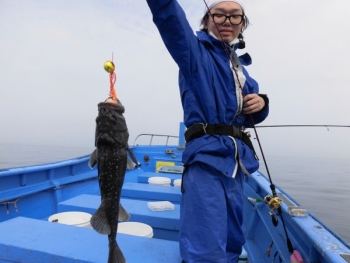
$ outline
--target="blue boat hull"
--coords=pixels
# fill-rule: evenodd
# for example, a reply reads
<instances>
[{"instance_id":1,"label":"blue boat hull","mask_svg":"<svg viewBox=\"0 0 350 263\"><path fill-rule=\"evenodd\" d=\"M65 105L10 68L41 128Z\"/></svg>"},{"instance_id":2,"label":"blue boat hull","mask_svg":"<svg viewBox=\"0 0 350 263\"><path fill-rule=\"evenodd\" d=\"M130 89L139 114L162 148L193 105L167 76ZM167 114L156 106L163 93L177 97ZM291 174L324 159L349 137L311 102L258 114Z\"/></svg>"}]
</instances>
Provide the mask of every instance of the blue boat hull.
<instances>
[{"instance_id":1,"label":"blue boat hull","mask_svg":"<svg viewBox=\"0 0 350 263\"><path fill-rule=\"evenodd\" d=\"M48 217L56 213L68 211L77 211L94 213L99 205L100 200L96 169L89 169L88 164L89 156L37 166L14 168L0 171L0 262L106 262L108 253L107 238L90 229L47 222ZM122 192L122 205L131 213L131 221L143 222L153 227L154 234L153 238L147 238L118 234L117 239L123 252L129 263L138 262L181 262L178 247L179 211L181 196L180 187L147 185L148 178L154 176L163 176L171 178L172 182L182 176L175 168L181 166L182 149L176 146L133 146L132 149L141 167L127 171ZM290 253L288 249L285 232L280 217L278 227L274 226L269 213L270 209L265 202L251 202L248 197L263 200L266 195L271 194L269 181L259 171L245 178L244 229L247 241L244 247L248 254L250 262L271 262L274 254L284 262L290 262ZM294 249L300 252L305 262L349 262L350 245L309 212L304 209L281 189L276 188L278 195L284 201L281 207L286 229ZM173 211L154 212L147 208L147 202L168 200L176 206ZM157 173L160 167L175 167L172 172L168 168L168 173ZM270 256L266 255L266 251L273 241ZM294 211L301 211L305 213L290 215Z\"/></svg>"}]
</instances>

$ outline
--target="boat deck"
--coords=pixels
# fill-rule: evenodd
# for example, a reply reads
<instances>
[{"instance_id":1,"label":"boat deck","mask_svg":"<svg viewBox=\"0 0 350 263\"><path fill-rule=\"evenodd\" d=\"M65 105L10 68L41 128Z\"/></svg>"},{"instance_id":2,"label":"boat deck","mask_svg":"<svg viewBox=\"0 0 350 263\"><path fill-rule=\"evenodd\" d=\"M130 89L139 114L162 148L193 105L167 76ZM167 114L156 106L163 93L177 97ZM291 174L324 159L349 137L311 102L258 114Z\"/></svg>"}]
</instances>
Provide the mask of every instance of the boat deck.
<instances>
[{"instance_id":1,"label":"boat deck","mask_svg":"<svg viewBox=\"0 0 350 263\"><path fill-rule=\"evenodd\" d=\"M153 211L148 208L148 201L142 200L137 200L121 198L121 203L126 210L131 215L130 222L141 222L153 227L154 238L176 241L178 241L179 222L180 214L180 206L174 203L174 210L162 211ZM100 196L84 194L60 203L58 204L58 212L78 211L94 214L101 202ZM166 191L168 187L156 186L156 187L164 188Z\"/></svg>"},{"instance_id":2,"label":"boat deck","mask_svg":"<svg viewBox=\"0 0 350 263\"><path fill-rule=\"evenodd\" d=\"M92 229L53 223L47 221L20 217L19 217L0 223L0 233L11 233L6 235L0 235L0 263L16 262L37 263L59 262L62 263L103 263L107 262L108 252L108 241L107 237L99 234ZM142 262L162 263L166 262L171 263L177 263L181 262L178 246L178 242L162 240L154 238L146 238L122 234L117 234L117 241L127 261L131 263Z\"/></svg>"},{"instance_id":3,"label":"boat deck","mask_svg":"<svg viewBox=\"0 0 350 263\"><path fill-rule=\"evenodd\" d=\"M153 201L165 200L170 202L179 204L181 199L181 191L179 187L153 185L149 184L139 183L127 182L123 184L122 195L125 198L135 199L139 199Z\"/></svg>"}]
</instances>

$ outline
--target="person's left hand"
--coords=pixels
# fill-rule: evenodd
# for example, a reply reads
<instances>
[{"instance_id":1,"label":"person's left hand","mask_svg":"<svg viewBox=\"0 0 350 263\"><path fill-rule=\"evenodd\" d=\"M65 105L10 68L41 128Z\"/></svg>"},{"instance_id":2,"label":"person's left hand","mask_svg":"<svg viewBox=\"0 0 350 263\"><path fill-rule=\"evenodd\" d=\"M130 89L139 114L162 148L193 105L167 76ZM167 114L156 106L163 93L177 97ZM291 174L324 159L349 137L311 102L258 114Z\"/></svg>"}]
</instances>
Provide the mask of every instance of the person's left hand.
<instances>
[{"instance_id":1,"label":"person's left hand","mask_svg":"<svg viewBox=\"0 0 350 263\"><path fill-rule=\"evenodd\" d=\"M265 102L264 99L257 94L247 94L243 99L243 106L242 113L245 114L251 114L260 111L265 106Z\"/></svg>"}]
</instances>

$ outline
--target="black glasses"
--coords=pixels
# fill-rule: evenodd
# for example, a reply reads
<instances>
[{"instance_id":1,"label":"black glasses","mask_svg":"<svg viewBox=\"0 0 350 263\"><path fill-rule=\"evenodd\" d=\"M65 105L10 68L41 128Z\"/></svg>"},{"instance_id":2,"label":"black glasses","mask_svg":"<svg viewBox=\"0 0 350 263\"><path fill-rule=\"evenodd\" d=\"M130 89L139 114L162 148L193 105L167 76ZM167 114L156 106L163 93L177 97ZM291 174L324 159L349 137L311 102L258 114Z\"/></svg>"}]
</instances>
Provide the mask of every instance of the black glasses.
<instances>
[{"instance_id":1,"label":"black glasses","mask_svg":"<svg viewBox=\"0 0 350 263\"><path fill-rule=\"evenodd\" d=\"M213 19L216 24L224 24L228 18L231 25L237 25L241 24L244 19L244 15L236 14L228 16L227 16L223 14L212 14Z\"/></svg>"}]
</instances>

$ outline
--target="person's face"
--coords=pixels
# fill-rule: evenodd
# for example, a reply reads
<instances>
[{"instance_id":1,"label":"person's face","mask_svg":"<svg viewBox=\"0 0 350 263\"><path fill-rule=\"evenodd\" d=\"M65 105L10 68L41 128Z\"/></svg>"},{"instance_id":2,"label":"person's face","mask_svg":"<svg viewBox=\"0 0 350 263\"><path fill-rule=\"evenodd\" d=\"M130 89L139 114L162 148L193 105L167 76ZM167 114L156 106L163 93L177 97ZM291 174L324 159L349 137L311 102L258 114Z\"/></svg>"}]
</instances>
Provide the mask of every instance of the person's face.
<instances>
[{"instance_id":1,"label":"person's face","mask_svg":"<svg viewBox=\"0 0 350 263\"><path fill-rule=\"evenodd\" d=\"M217 39L221 40L221 36L225 42L229 42L233 41L237 37L244 27L244 21L238 25L232 25L228 18L222 23L218 23L215 25L211 16L209 16L207 23L203 25L208 31L208 33L211 32L217 37ZM211 14L231 16L232 15L243 15L243 11L241 7L238 3L232 2L221 2L214 6L210 11ZM223 19L225 18L220 18Z\"/></svg>"}]
</instances>

